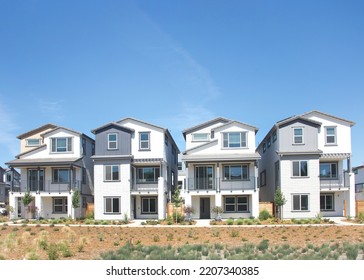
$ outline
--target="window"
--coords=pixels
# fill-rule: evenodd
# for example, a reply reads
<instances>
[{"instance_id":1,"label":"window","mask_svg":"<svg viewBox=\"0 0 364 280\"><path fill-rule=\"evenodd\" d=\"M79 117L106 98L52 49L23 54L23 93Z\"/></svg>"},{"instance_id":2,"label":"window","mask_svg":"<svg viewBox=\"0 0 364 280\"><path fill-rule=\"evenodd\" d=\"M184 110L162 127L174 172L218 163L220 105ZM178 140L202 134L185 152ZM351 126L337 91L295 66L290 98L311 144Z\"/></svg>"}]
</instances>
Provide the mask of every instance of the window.
<instances>
[{"instance_id":1,"label":"window","mask_svg":"<svg viewBox=\"0 0 364 280\"><path fill-rule=\"evenodd\" d=\"M273 144L277 139L277 132L276 129L273 133Z\"/></svg>"},{"instance_id":2,"label":"window","mask_svg":"<svg viewBox=\"0 0 364 280\"><path fill-rule=\"evenodd\" d=\"M138 168L138 183L157 183L160 176L160 168L158 167L141 167L143 168Z\"/></svg>"},{"instance_id":3,"label":"window","mask_svg":"<svg viewBox=\"0 0 364 280\"><path fill-rule=\"evenodd\" d=\"M95 155L95 143L92 143L92 155Z\"/></svg>"},{"instance_id":4,"label":"window","mask_svg":"<svg viewBox=\"0 0 364 280\"><path fill-rule=\"evenodd\" d=\"M294 144L301 144L305 143L303 141L303 128L295 128L293 129L294 133Z\"/></svg>"},{"instance_id":5,"label":"window","mask_svg":"<svg viewBox=\"0 0 364 280\"><path fill-rule=\"evenodd\" d=\"M194 133L196 134L192 134L192 141L201 142L205 142L209 140L209 136L208 133Z\"/></svg>"},{"instance_id":6,"label":"window","mask_svg":"<svg viewBox=\"0 0 364 280\"><path fill-rule=\"evenodd\" d=\"M26 146L33 147L41 146L40 145L40 139L26 139Z\"/></svg>"},{"instance_id":7,"label":"window","mask_svg":"<svg viewBox=\"0 0 364 280\"><path fill-rule=\"evenodd\" d=\"M225 197L224 198L224 207L225 212L249 212L249 197L247 196L227 196Z\"/></svg>"},{"instance_id":8,"label":"window","mask_svg":"<svg viewBox=\"0 0 364 280\"><path fill-rule=\"evenodd\" d=\"M104 210L105 214L119 214L120 212L120 197L105 197L104 200L104 205L105 209Z\"/></svg>"},{"instance_id":9,"label":"window","mask_svg":"<svg viewBox=\"0 0 364 280\"><path fill-rule=\"evenodd\" d=\"M359 184L355 184L355 191L356 193L360 193L363 192L364 188L364 184L362 183L357 183Z\"/></svg>"},{"instance_id":10,"label":"window","mask_svg":"<svg viewBox=\"0 0 364 280\"><path fill-rule=\"evenodd\" d=\"M86 168L82 167L82 184L86 184L86 174L87 176L86 172Z\"/></svg>"},{"instance_id":11,"label":"window","mask_svg":"<svg viewBox=\"0 0 364 280\"><path fill-rule=\"evenodd\" d=\"M85 155L86 155L86 139L84 138L82 138L82 154Z\"/></svg>"},{"instance_id":12,"label":"window","mask_svg":"<svg viewBox=\"0 0 364 280\"><path fill-rule=\"evenodd\" d=\"M265 170L261 172L260 175L260 187L262 187L266 186L266 170Z\"/></svg>"},{"instance_id":13,"label":"window","mask_svg":"<svg viewBox=\"0 0 364 280\"><path fill-rule=\"evenodd\" d=\"M182 162L178 162L178 170L181 171L182 171L183 167L182 169Z\"/></svg>"},{"instance_id":14,"label":"window","mask_svg":"<svg viewBox=\"0 0 364 280\"><path fill-rule=\"evenodd\" d=\"M65 169L55 168L54 170L53 168L52 181L54 183L69 183L70 181L70 171L69 169Z\"/></svg>"},{"instance_id":15,"label":"window","mask_svg":"<svg viewBox=\"0 0 364 280\"><path fill-rule=\"evenodd\" d=\"M215 185L214 180L214 170L213 166L196 166L195 169L195 179L196 189L213 189Z\"/></svg>"},{"instance_id":16,"label":"window","mask_svg":"<svg viewBox=\"0 0 364 280\"><path fill-rule=\"evenodd\" d=\"M320 163L320 178L325 179L336 179L338 178L337 169L338 171L337 164L337 163Z\"/></svg>"},{"instance_id":17,"label":"window","mask_svg":"<svg viewBox=\"0 0 364 280\"><path fill-rule=\"evenodd\" d=\"M108 148L109 150L113 150L117 149L117 143L118 137L117 133L109 133L108 136Z\"/></svg>"},{"instance_id":18,"label":"window","mask_svg":"<svg viewBox=\"0 0 364 280\"><path fill-rule=\"evenodd\" d=\"M142 150L150 150L150 132L142 132L140 133L139 134L139 138L140 140L139 145L139 149Z\"/></svg>"},{"instance_id":19,"label":"window","mask_svg":"<svg viewBox=\"0 0 364 280\"><path fill-rule=\"evenodd\" d=\"M293 176L296 177L307 177L308 175L308 165L307 161L293 161Z\"/></svg>"},{"instance_id":20,"label":"window","mask_svg":"<svg viewBox=\"0 0 364 280\"><path fill-rule=\"evenodd\" d=\"M323 211L334 211L334 194L321 194L320 197L320 210Z\"/></svg>"},{"instance_id":21,"label":"window","mask_svg":"<svg viewBox=\"0 0 364 280\"><path fill-rule=\"evenodd\" d=\"M246 132L231 132L227 133L223 133L223 147L226 148L242 148L247 147L247 137Z\"/></svg>"},{"instance_id":22,"label":"window","mask_svg":"<svg viewBox=\"0 0 364 280\"><path fill-rule=\"evenodd\" d=\"M247 180L248 178L248 165L225 165L224 168L224 180Z\"/></svg>"},{"instance_id":23,"label":"window","mask_svg":"<svg viewBox=\"0 0 364 280\"><path fill-rule=\"evenodd\" d=\"M155 197L142 197L142 214L157 214L157 198Z\"/></svg>"},{"instance_id":24,"label":"window","mask_svg":"<svg viewBox=\"0 0 364 280\"><path fill-rule=\"evenodd\" d=\"M68 212L68 209L67 202L68 204L67 197L56 197L54 198L53 199L53 213L63 213L63 214Z\"/></svg>"},{"instance_id":25,"label":"window","mask_svg":"<svg viewBox=\"0 0 364 280\"><path fill-rule=\"evenodd\" d=\"M53 153L72 152L72 138L70 137L65 137L61 138L51 138L51 142L52 150Z\"/></svg>"},{"instance_id":26,"label":"window","mask_svg":"<svg viewBox=\"0 0 364 280\"><path fill-rule=\"evenodd\" d=\"M267 147L270 148L271 146L271 137L269 137L267 141Z\"/></svg>"},{"instance_id":27,"label":"window","mask_svg":"<svg viewBox=\"0 0 364 280\"><path fill-rule=\"evenodd\" d=\"M266 151L266 143L263 143L263 153L267 152Z\"/></svg>"},{"instance_id":28,"label":"window","mask_svg":"<svg viewBox=\"0 0 364 280\"><path fill-rule=\"evenodd\" d=\"M293 211L309 211L309 202L308 204L309 199L309 195L305 194L296 194L298 195L293 195Z\"/></svg>"},{"instance_id":29,"label":"window","mask_svg":"<svg viewBox=\"0 0 364 280\"><path fill-rule=\"evenodd\" d=\"M104 168L104 180L107 181L119 181L119 166L117 165L105 165Z\"/></svg>"},{"instance_id":30,"label":"window","mask_svg":"<svg viewBox=\"0 0 364 280\"><path fill-rule=\"evenodd\" d=\"M325 134L326 144L329 145L335 145L336 143L336 127L325 127L325 131L326 135Z\"/></svg>"}]
</instances>

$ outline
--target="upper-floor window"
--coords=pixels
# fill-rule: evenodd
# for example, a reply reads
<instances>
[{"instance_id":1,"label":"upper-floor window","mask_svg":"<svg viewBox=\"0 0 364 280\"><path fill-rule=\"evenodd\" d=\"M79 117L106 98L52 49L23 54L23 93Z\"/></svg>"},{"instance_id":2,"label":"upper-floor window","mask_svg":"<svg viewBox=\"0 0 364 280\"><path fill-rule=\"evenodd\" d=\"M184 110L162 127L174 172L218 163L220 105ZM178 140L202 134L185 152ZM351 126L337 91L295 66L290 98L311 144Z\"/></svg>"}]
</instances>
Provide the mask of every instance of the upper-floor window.
<instances>
[{"instance_id":1,"label":"upper-floor window","mask_svg":"<svg viewBox=\"0 0 364 280\"><path fill-rule=\"evenodd\" d=\"M82 154L85 155L86 155L86 139L84 138L82 138Z\"/></svg>"},{"instance_id":2,"label":"upper-floor window","mask_svg":"<svg viewBox=\"0 0 364 280\"><path fill-rule=\"evenodd\" d=\"M293 142L295 144L302 144L304 143L303 138L303 128L294 128L293 131L294 135L292 136L294 137Z\"/></svg>"},{"instance_id":3,"label":"upper-floor window","mask_svg":"<svg viewBox=\"0 0 364 280\"><path fill-rule=\"evenodd\" d=\"M139 133L139 149L142 150L150 150L150 132L143 132Z\"/></svg>"},{"instance_id":4,"label":"upper-floor window","mask_svg":"<svg viewBox=\"0 0 364 280\"><path fill-rule=\"evenodd\" d=\"M267 147L270 148L271 144L271 137L269 137L267 141Z\"/></svg>"},{"instance_id":5,"label":"upper-floor window","mask_svg":"<svg viewBox=\"0 0 364 280\"><path fill-rule=\"evenodd\" d=\"M137 181L140 183L154 183L158 182L158 178L160 177L160 168L158 167L140 167L142 168L138 168L138 176Z\"/></svg>"},{"instance_id":6,"label":"upper-floor window","mask_svg":"<svg viewBox=\"0 0 364 280\"><path fill-rule=\"evenodd\" d=\"M182 162L178 162L178 170L181 171L182 171Z\"/></svg>"},{"instance_id":7,"label":"upper-floor window","mask_svg":"<svg viewBox=\"0 0 364 280\"><path fill-rule=\"evenodd\" d=\"M320 178L327 179L337 179L338 173L337 163L320 163Z\"/></svg>"},{"instance_id":8,"label":"upper-floor window","mask_svg":"<svg viewBox=\"0 0 364 280\"><path fill-rule=\"evenodd\" d=\"M73 142L71 137L62 137L58 138L51 138L51 144L52 148L51 148L53 153L59 153L68 152L72 152L72 142Z\"/></svg>"},{"instance_id":9,"label":"upper-floor window","mask_svg":"<svg viewBox=\"0 0 364 280\"><path fill-rule=\"evenodd\" d=\"M53 169L52 178L52 182L55 183L69 183L70 181L70 170L68 169L55 168Z\"/></svg>"},{"instance_id":10,"label":"upper-floor window","mask_svg":"<svg viewBox=\"0 0 364 280\"><path fill-rule=\"evenodd\" d=\"M209 139L209 134L207 133L196 133L192 134L192 141L201 142L208 141Z\"/></svg>"},{"instance_id":11,"label":"upper-floor window","mask_svg":"<svg viewBox=\"0 0 364 280\"><path fill-rule=\"evenodd\" d=\"M223 133L223 147L226 148L243 148L247 147L247 133L245 132L229 132L227 133Z\"/></svg>"},{"instance_id":12,"label":"upper-floor window","mask_svg":"<svg viewBox=\"0 0 364 280\"><path fill-rule=\"evenodd\" d=\"M276 129L273 133L273 137L272 135L273 139L273 144L277 139L277 133Z\"/></svg>"},{"instance_id":13,"label":"upper-floor window","mask_svg":"<svg viewBox=\"0 0 364 280\"><path fill-rule=\"evenodd\" d=\"M26 146L31 147L35 147L40 146L40 139L36 139L32 138L34 139L26 139Z\"/></svg>"},{"instance_id":14,"label":"upper-floor window","mask_svg":"<svg viewBox=\"0 0 364 280\"><path fill-rule=\"evenodd\" d=\"M306 161L293 161L293 176L296 177L307 177L308 175L308 162Z\"/></svg>"},{"instance_id":15,"label":"upper-floor window","mask_svg":"<svg viewBox=\"0 0 364 280\"><path fill-rule=\"evenodd\" d=\"M266 152L266 143L263 143L263 153Z\"/></svg>"},{"instance_id":16,"label":"upper-floor window","mask_svg":"<svg viewBox=\"0 0 364 280\"><path fill-rule=\"evenodd\" d=\"M95 155L95 143L92 143L92 155Z\"/></svg>"},{"instance_id":17,"label":"upper-floor window","mask_svg":"<svg viewBox=\"0 0 364 280\"><path fill-rule=\"evenodd\" d=\"M119 169L119 165L105 165L104 168L104 181L119 181L120 176L119 175L120 170Z\"/></svg>"},{"instance_id":18,"label":"upper-floor window","mask_svg":"<svg viewBox=\"0 0 364 280\"><path fill-rule=\"evenodd\" d=\"M337 140L336 133L336 127L325 127L325 143L328 145L335 145Z\"/></svg>"},{"instance_id":19,"label":"upper-floor window","mask_svg":"<svg viewBox=\"0 0 364 280\"><path fill-rule=\"evenodd\" d=\"M116 133L109 133L108 136L108 148L109 150L116 149L117 149L118 134Z\"/></svg>"},{"instance_id":20,"label":"upper-floor window","mask_svg":"<svg viewBox=\"0 0 364 280\"><path fill-rule=\"evenodd\" d=\"M224 168L224 180L247 180L248 178L248 165L244 164L246 165L225 165Z\"/></svg>"}]
</instances>

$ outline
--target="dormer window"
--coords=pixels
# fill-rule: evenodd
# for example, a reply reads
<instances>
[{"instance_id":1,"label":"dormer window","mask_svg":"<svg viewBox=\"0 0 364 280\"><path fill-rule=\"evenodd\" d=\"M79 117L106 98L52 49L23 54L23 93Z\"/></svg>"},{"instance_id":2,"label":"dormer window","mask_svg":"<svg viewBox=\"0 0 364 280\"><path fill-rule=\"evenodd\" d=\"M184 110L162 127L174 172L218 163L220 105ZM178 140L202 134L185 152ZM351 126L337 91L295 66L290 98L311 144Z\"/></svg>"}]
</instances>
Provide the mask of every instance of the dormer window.
<instances>
[{"instance_id":1,"label":"dormer window","mask_svg":"<svg viewBox=\"0 0 364 280\"><path fill-rule=\"evenodd\" d=\"M62 137L58 138L51 138L51 145L52 153L59 153L72 152L72 138L70 137Z\"/></svg>"},{"instance_id":2,"label":"dormer window","mask_svg":"<svg viewBox=\"0 0 364 280\"><path fill-rule=\"evenodd\" d=\"M31 139L26 139L26 146L29 147L36 147L40 146L40 139L33 138Z\"/></svg>"},{"instance_id":3,"label":"dormer window","mask_svg":"<svg viewBox=\"0 0 364 280\"><path fill-rule=\"evenodd\" d=\"M303 137L303 128L294 128L293 131L293 135L294 133L293 138L294 138L293 141L294 144L304 144Z\"/></svg>"},{"instance_id":4,"label":"dormer window","mask_svg":"<svg viewBox=\"0 0 364 280\"><path fill-rule=\"evenodd\" d=\"M223 148L246 148L247 146L247 133L245 132L229 132L227 133L223 133Z\"/></svg>"},{"instance_id":5,"label":"dormer window","mask_svg":"<svg viewBox=\"0 0 364 280\"><path fill-rule=\"evenodd\" d=\"M205 142L209 140L209 134L207 133L196 133L192 134L192 141L197 142Z\"/></svg>"},{"instance_id":6,"label":"dormer window","mask_svg":"<svg viewBox=\"0 0 364 280\"><path fill-rule=\"evenodd\" d=\"M109 133L108 136L108 148L109 150L113 150L117 149L117 139L118 141L117 133Z\"/></svg>"},{"instance_id":7,"label":"dormer window","mask_svg":"<svg viewBox=\"0 0 364 280\"><path fill-rule=\"evenodd\" d=\"M326 145L335 145L336 143L336 127L325 127L325 141Z\"/></svg>"}]
</instances>

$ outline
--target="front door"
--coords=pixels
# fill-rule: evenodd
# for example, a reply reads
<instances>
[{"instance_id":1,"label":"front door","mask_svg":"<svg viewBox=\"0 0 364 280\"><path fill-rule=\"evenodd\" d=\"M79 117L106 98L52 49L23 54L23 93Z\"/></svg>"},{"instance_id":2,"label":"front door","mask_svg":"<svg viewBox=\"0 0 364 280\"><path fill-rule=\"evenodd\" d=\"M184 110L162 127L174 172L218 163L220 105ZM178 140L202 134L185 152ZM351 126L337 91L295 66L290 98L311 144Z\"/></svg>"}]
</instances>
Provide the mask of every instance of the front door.
<instances>
[{"instance_id":1,"label":"front door","mask_svg":"<svg viewBox=\"0 0 364 280\"><path fill-rule=\"evenodd\" d=\"M210 219L210 198L200 198L200 219Z\"/></svg>"}]
</instances>

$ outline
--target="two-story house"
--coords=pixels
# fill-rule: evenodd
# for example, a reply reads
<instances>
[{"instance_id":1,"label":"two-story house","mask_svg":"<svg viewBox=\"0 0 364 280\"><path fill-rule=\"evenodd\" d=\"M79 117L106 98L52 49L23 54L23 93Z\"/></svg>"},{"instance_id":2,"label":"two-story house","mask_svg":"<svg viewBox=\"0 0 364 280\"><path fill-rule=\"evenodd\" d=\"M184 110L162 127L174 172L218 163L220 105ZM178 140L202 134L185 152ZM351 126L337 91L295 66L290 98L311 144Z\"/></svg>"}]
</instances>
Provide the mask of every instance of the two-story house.
<instances>
[{"instance_id":1,"label":"two-story house","mask_svg":"<svg viewBox=\"0 0 364 280\"><path fill-rule=\"evenodd\" d=\"M195 211L192 218L210 219L212 215L211 209L217 205L223 208L222 218L237 217L257 217L259 214L259 190L257 184L257 162L261 157L255 150L255 137L258 130L256 127L240 122L220 117L182 131L186 142L186 151L183 152L182 159L185 163L186 169L186 181L184 186L183 195L185 199L185 204L193 207Z\"/></svg>"},{"instance_id":2,"label":"two-story house","mask_svg":"<svg viewBox=\"0 0 364 280\"><path fill-rule=\"evenodd\" d=\"M353 167L353 171L355 175L355 192L356 200L364 200L364 165L360 165L360 166Z\"/></svg>"},{"instance_id":3,"label":"two-story house","mask_svg":"<svg viewBox=\"0 0 364 280\"><path fill-rule=\"evenodd\" d=\"M351 154L351 128L354 124L353 122L317 111L312 111L301 115L291 117L276 123L258 146L257 150L262 157L259 163L260 185L260 201L273 201L275 189L280 188L287 201L283 208L283 218L299 218L314 217L319 214L323 216L355 216L355 201L354 178L351 172L350 162Z\"/></svg>"},{"instance_id":4,"label":"two-story house","mask_svg":"<svg viewBox=\"0 0 364 280\"><path fill-rule=\"evenodd\" d=\"M178 168L177 166L179 150L168 129L164 128L132 118L126 118L116 122L109 123L93 130L96 141L96 152L92 158L94 162L95 194L95 219L111 220L132 219L166 219L166 204L171 198L172 193L177 185Z\"/></svg>"},{"instance_id":5,"label":"two-story house","mask_svg":"<svg viewBox=\"0 0 364 280\"><path fill-rule=\"evenodd\" d=\"M20 141L21 153L13 160L7 163L9 167L20 169L21 177L21 181L20 188L13 186L10 190L9 205L15 208L14 217L29 217L29 211L33 217L54 218L66 217L77 218L84 215L87 202L93 202L93 170L91 157L94 151L94 140L86 135L69 129L51 124L47 124L18 136ZM73 193L76 189L80 191L81 202L80 209L72 209L72 197ZM22 202L22 198L27 191L35 198L30 206L25 208Z\"/></svg>"},{"instance_id":6,"label":"two-story house","mask_svg":"<svg viewBox=\"0 0 364 280\"><path fill-rule=\"evenodd\" d=\"M8 168L4 169L5 168L0 167L0 202L4 202L8 204L9 200L9 192L11 188L14 189L19 188L20 184L20 175L16 170L12 168Z\"/></svg>"}]
</instances>

